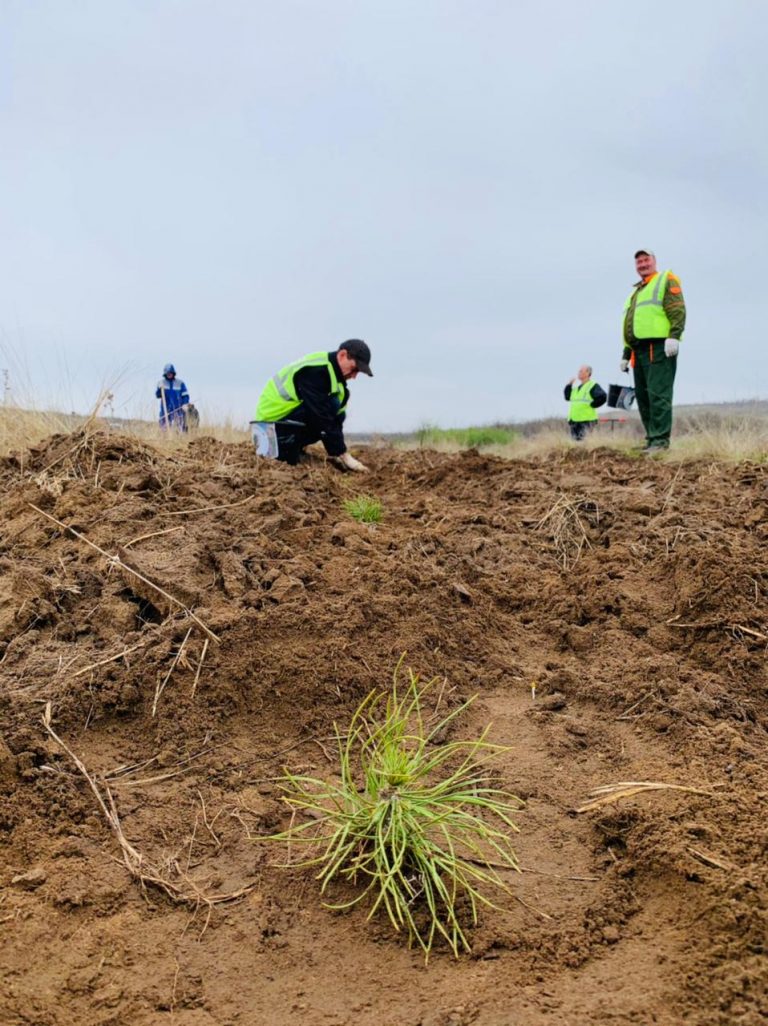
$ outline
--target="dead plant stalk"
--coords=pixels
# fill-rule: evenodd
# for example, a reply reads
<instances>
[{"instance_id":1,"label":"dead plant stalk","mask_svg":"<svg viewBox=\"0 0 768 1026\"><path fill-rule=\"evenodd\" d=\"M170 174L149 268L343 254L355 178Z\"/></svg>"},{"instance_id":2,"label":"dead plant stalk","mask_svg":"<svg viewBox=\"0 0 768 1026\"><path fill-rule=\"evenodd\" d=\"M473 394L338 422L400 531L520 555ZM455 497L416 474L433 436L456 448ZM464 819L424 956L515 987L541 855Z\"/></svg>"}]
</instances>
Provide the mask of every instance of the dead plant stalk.
<instances>
[{"instance_id":1,"label":"dead plant stalk","mask_svg":"<svg viewBox=\"0 0 768 1026\"><path fill-rule=\"evenodd\" d=\"M194 699L202 668L206 655L209 644L209 639L207 638L203 641L203 646L200 658L196 671L191 692L191 698Z\"/></svg>"},{"instance_id":2,"label":"dead plant stalk","mask_svg":"<svg viewBox=\"0 0 768 1026\"><path fill-rule=\"evenodd\" d=\"M124 562L118 555L108 552L96 544L72 527L64 523L38 507L31 503L27 503L31 508L41 515L94 549L107 559L111 564L119 567L143 582L165 598L174 605L184 611L213 641L220 642L219 637L204 624L191 609L150 579Z\"/></svg>"},{"instance_id":3,"label":"dead plant stalk","mask_svg":"<svg viewBox=\"0 0 768 1026\"><path fill-rule=\"evenodd\" d=\"M100 666L116 661L141 648L146 644L146 639L134 645L124 649L116 654L91 664L75 672L72 676L76 678Z\"/></svg>"},{"instance_id":4,"label":"dead plant stalk","mask_svg":"<svg viewBox=\"0 0 768 1026\"><path fill-rule=\"evenodd\" d=\"M583 813L620 800L644 793L669 790L715 798L716 794L712 791L689 786L669 783L646 781L626 781L594 788L590 793L592 796L587 802L575 809L575 813Z\"/></svg>"},{"instance_id":5,"label":"dead plant stalk","mask_svg":"<svg viewBox=\"0 0 768 1026\"><path fill-rule=\"evenodd\" d=\"M232 503L179 510L167 510L161 511L161 515L172 516L188 515L192 514L229 509L242 505L253 500L257 496L254 494Z\"/></svg>"},{"instance_id":6,"label":"dead plant stalk","mask_svg":"<svg viewBox=\"0 0 768 1026\"><path fill-rule=\"evenodd\" d=\"M161 870L148 861L125 837L112 794L104 779L99 783L79 758L55 731L52 726L52 706L48 701L43 718L43 725L48 734L69 757L86 780L120 847L123 863L131 876L139 882L142 888L151 885L162 891L176 903L192 906L196 911L202 906L206 906L210 913L214 906L233 902L240 899L252 890L255 884L251 884L232 892L215 894L207 894L187 875L181 874L185 887L181 887L164 877Z\"/></svg>"},{"instance_id":7,"label":"dead plant stalk","mask_svg":"<svg viewBox=\"0 0 768 1026\"><path fill-rule=\"evenodd\" d=\"M166 675L161 684L158 685L155 692L152 709L152 717L156 715L159 700L175 668L181 659L186 645L192 630L190 626L178 650Z\"/></svg>"},{"instance_id":8,"label":"dead plant stalk","mask_svg":"<svg viewBox=\"0 0 768 1026\"><path fill-rule=\"evenodd\" d=\"M153 532L146 533L138 536L132 539L123 545L123 548L126 549L144 540L154 537L186 530L183 526L179 526Z\"/></svg>"}]
</instances>

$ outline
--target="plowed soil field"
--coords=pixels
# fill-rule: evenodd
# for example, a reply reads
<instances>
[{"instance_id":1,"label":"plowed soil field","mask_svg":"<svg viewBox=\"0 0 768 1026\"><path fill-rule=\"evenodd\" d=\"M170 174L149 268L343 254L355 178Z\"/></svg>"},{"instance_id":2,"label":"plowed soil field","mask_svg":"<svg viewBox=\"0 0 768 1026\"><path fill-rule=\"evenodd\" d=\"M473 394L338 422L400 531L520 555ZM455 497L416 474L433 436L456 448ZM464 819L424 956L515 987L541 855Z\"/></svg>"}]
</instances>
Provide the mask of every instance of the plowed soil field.
<instances>
[{"instance_id":1,"label":"plowed soil field","mask_svg":"<svg viewBox=\"0 0 768 1026\"><path fill-rule=\"evenodd\" d=\"M590 1024L757 1026L768 1018L768 682L765 659L768 636L768 467L752 465L654 463L599 450L524 461L381 449L368 452L369 477L343 476L318 458L296 468L260 461L249 447L200 439L173 453L106 432L64 435L1 462L0 630L0 1021L8 1026L209 1026L304 1023L308 1026L584 1026ZM452 736L476 736L490 722L492 740L511 747L496 766L505 787L526 801L518 816L521 874L509 874L512 896L469 931L473 952L456 959L438 944L428 962L362 905L342 914L323 908L312 869L283 868L284 851L257 839L289 823L278 780L284 768L328 777L335 762L333 735L372 688L386 688L404 651L406 666L438 683L429 694L445 708L478 695ZM352 522L341 503L363 489L382 500L385 518L375 527ZM594 789L624 782L676 785L632 793L612 792L584 811Z\"/></svg>"}]
</instances>

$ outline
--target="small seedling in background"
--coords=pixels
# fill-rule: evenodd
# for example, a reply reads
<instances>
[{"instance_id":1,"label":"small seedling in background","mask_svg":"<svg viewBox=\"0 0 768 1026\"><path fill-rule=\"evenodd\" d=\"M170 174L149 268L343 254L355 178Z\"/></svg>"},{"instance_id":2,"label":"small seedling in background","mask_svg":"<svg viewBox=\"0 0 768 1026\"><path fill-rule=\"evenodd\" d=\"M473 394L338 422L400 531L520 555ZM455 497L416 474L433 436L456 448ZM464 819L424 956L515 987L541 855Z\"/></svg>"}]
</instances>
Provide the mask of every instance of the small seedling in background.
<instances>
[{"instance_id":1,"label":"small seedling in background","mask_svg":"<svg viewBox=\"0 0 768 1026\"><path fill-rule=\"evenodd\" d=\"M487 767L490 760L509 749L487 742L488 727L477 740L437 743L447 726L466 710L472 698L427 730L422 710L422 698L434 681L422 685L410 670L405 687L398 685L399 663L391 692L372 692L357 709L346 732L337 731L339 774L332 781L286 773L283 788L294 817L303 812L312 817L266 839L308 844L308 857L292 864L316 867L322 894L336 878L358 885L358 895L328 908L347 909L367 899L371 902L369 920L378 910L385 909L393 927L421 947L427 959L437 937L442 937L455 955L471 949L465 931L466 922L477 924L478 906L497 907L486 893L493 889L511 893L497 870L520 870L509 837L517 829L510 816L523 805L515 796L495 786Z\"/></svg>"},{"instance_id":2,"label":"small seedling in background","mask_svg":"<svg viewBox=\"0 0 768 1026\"><path fill-rule=\"evenodd\" d=\"M363 523L378 523L382 520L383 510L382 505L380 501L374 497L369 495L361 495L354 498L345 500L343 504L345 511L357 521Z\"/></svg>"}]
</instances>

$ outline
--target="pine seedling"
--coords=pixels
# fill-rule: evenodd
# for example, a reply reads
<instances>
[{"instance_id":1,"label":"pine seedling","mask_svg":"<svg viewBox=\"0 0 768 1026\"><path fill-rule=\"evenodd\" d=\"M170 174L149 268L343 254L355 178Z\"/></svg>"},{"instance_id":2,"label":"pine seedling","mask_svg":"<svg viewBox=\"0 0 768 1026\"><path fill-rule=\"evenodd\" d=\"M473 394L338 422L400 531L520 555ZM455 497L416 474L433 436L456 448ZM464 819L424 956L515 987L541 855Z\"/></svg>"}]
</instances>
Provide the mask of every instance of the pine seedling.
<instances>
[{"instance_id":1,"label":"pine seedling","mask_svg":"<svg viewBox=\"0 0 768 1026\"><path fill-rule=\"evenodd\" d=\"M378 523L382 520L383 510L381 502L373 496L367 495L360 495L353 498L345 500L343 504L345 511L357 521L363 523Z\"/></svg>"},{"instance_id":2,"label":"pine seedling","mask_svg":"<svg viewBox=\"0 0 768 1026\"><path fill-rule=\"evenodd\" d=\"M427 960L437 938L442 938L457 958L461 950L470 951L466 924L477 925L479 907L498 908L487 892L511 893L498 870L520 870L509 836L518 829L510 818L523 802L494 784L487 764L508 748L488 742L488 728L475 740L437 743L446 727L469 707L471 698L428 730L422 709L422 698L435 681L422 685L410 670L405 688L398 688L399 662L390 693L372 692L358 707L345 734L336 729L339 764L337 778L331 781L285 772L284 799L295 814L290 828L267 839L308 845L306 857L292 864L315 867L323 895L335 880L356 885L358 893L348 901L326 904L329 908L346 909L366 901L370 906L368 918L384 910L395 930L420 946ZM295 822L303 812L313 817L305 822Z\"/></svg>"}]
</instances>

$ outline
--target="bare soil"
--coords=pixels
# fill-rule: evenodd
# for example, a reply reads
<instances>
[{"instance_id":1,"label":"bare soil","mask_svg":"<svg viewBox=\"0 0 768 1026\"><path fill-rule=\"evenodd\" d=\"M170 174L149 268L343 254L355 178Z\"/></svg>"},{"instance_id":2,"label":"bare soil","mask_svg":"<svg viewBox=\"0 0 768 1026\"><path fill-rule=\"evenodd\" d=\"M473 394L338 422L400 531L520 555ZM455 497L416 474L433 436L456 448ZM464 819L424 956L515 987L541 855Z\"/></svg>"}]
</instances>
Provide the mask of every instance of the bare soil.
<instances>
[{"instance_id":1,"label":"bare soil","mask_svg":"<svg viewBox=\"0 0 768 1026\"><path fill-rule=\"evenodd\" d=\"M295 469L258 460L249 447L200 439L181 452L165 453L118 435L81 430L0 462L2 516L0 610L0 1021L9 1026L124 1026L305 1023L309 1026L584 1026L588 1024L759 1026L768 1017L768 682L765 659L768 636L768 469L760 465L651 463L600 450L526 461L426 452L370 451L370 477L342 476L319 459ZM362 906L342 914L323 908L311 870L281 868L282 852L256 838L289 823L277 781L284 768L327 776L333 770L333 732L372 688L386 687L402 652L416 673L441 679L434 691L446 704L479 695L453 736L474 736L491 721L493 740L511 746L498 765L504 785L525 800L517 843L523 872L509 879L515 897L470 930L473 953L456 959L438 946L428 962ZM578 812L596 786L647 780L697 789L649 791ZM357 525L343 512L342 501L364 488L385 504L381 525ZM69 753L42 724L49 701L52 728Z\"/></svg>"}]
</instances>

